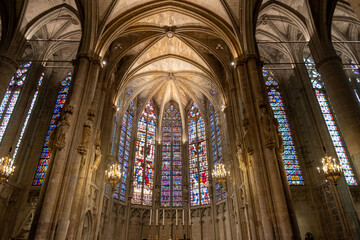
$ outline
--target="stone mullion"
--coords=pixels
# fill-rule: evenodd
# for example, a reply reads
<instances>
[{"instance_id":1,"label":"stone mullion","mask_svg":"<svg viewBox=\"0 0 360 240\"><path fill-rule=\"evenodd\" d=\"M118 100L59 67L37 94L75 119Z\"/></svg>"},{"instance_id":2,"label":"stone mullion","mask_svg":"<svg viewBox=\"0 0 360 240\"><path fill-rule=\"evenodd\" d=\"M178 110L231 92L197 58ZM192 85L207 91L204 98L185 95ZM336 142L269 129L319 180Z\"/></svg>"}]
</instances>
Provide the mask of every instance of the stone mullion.
<instances>
[{"instance_id":1,"label":"stone mullion","mask_svg":"<svg viewBox=\"0 0 360 240\"><path fill-rule=\"evenodd\" d=\"M182 137L187 140L184 142L183 140L182 149L182 162L183 160L182 166L183 166L182 170L184 174L185 177L182 178L183 182L183 201L184 221L185 225L183 226L184 228L184 232L188 237L189 235L191 230L189 227L190 221L188 212L190 211L191 205L191 196L190 179L189 158L189 130L188 132L189 126L189 120L184 113L185 116L184 123L185 130L184 128L183 132L186 135ZM187 110L186 113L188 112Z\"/></svg>"},{"instance_id":2,"label":"stone mullion","mask_svg":"<svg viewBox=\"0 0 360 240\"><path fill-rule=\"evenodd\" d=\"M216 240L218 235L217 236L218 229L216 226L216 220L217 216L216 211L216 181L213 179L211 174L213 169L214 164L213 163L213 159L212 138L210 126L210 118L209 103L207 100L207 104L205 106L206 111L203 113L204 117L205 129L205 133L209 133L205 136L207 136L207 144L208 152L207 150L208 168L208 179L210 187L210 189L208 189L210 196L211 201L210 204L212 220L213 228L213 233L215 237Z\"/></svg>"},{"instance_id":3,"label":"stone mullion","mask_svg":"<svg viewBox=\"0 0 360 240\"><path fill-rule=\"evenodd\" d=\"M134 170L135 154L136 150L136 146L138 127L138 123L139 117L135 115L137 114L135 113L142 114L138 112L136 108L133 117L133 121L131 133L131 137L129 155L128 173L126 185L126 192L125 196L126 210L124 215L125 219L129 219L129 221L126 221L125 232L125 239L128 239L129 233L129 229L131 218L131 200L133 192Z\"/></svg>"}]
</instances>

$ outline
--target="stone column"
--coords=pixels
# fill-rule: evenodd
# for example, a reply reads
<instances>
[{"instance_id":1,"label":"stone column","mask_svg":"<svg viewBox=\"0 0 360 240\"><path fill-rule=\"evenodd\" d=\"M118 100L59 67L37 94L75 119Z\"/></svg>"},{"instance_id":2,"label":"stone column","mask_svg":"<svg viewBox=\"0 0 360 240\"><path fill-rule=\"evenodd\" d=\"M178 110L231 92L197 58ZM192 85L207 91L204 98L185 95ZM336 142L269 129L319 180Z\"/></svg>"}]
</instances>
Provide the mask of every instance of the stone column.
<instances>
[{"instance_id":1,"label":"stone column","mask_svg":"<svg viewBox=\"0 0 360 240\"><path fill-rule=\"evenodd\" d=\"M77 106L77 110L78 114L74 116L73 123L74 128L72 141L69 141L70 149L66 168L64 174L65 174L62 189L63 203L57 210L59 215L58 220L58 226L56 232L55 238L60 240L65 239L69 225L70 224L77 224L77 222L70 222L70 216L75 213L71 211L73 202L76 197L79 193L75 192L81 167L85 167L86 165L87 155L89 151L89 144L91 144L93 136L97 133L94 129L95 123L95 111L91 105L94 96L97 83L100 65L98 60L90 59L90 66L84 82L75 81L74 90L69 102L70 106L72 105Z\"/></svg>"},{"instance_id":2,"label":"stone column","mask_svg":"<svg viewBox=\"0 0 360 240\"><path fill-rule=\"evenodd\" d=\"M268 106L262 86L260 77L261 71L258 67L258 60L257 56L251 56L237 66L238 74L240 78L240 85L245 109L248 119L247 136L249 152L253 151L253 159L255 178L257 189L259 205L261 209L261 213L265 237L269 238L290 239L294 236L293 230L290 221L287 203L284 194L284 189L279 170L276 154L273 150L273 144L276 134L274 137L274 119Z\"/></svg>"},{"instance_id":3,"label":"stone column","mask_svg":"<svg viewBox=\"0 0 360 240\"><path fill-rule=\"evenodd\" d=\"M332 106L336 115L336 118L350 154L352 156L354 165L357 173L360 173L360 145L359 141L360 137L360 105L349 82L348 77L343 69L343 65L340 58L336 56L315 59L317 68L324 83L326 91L331 102L331 106Z\"/></svg>"},{"instance_id":4,"label":"stone column","mask_svg":"<svg viewBox=\"0 0 360 240\"><path fill-rule=\"evenodd\" d=\"M2 100L8 87L12 77L15 73L18 67L18 65L15 60L9 57L5 56L0 56L0 101Z\"/></svg>"},{"instance_id":5,"label":"stone column","mask_svg":"<svg viewBox=\"0 0 360 240\"><path fill-rule=\"evenodd\" d=\"M55 230L61 236L66 236L66 232L69 224L69 213L71 208L72 202L67 201L71 196L76 185L77 178L70 173L74 166L69 155L69 151L76 152L77 144L72 143L73 138L77 136L82 129L84 118L78 119L79 111L83 108L82 116L86 115L87 110L90 103L86 103L93 95L93 89L97 79L97 75L90 75L93 77L88 80L88 73L90 62L89 56L79 56L77 68L73 77L74 85L70 99L69 105L64 107L65 112L59 126L55 132L52 155L52 159L50 163L46 176L47 176L42 191L44 195L39 205L41 212L36 228L35 239L49 239L55 237ZM60 217L62 220L58 225L56 219ZM68 132L72 132L71 136Z\"/></svg>"}]
</instances>

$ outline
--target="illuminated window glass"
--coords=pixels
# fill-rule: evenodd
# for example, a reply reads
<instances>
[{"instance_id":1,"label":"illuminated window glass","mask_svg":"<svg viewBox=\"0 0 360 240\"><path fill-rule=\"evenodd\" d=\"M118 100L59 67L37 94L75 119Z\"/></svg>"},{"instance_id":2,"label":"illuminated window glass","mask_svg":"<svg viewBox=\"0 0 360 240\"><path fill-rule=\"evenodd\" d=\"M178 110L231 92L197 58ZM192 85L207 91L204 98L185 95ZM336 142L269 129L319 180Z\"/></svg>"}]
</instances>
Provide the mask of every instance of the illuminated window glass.
<instances>
[{"instance_id":1,"label":"illuminated window glass","mask_svg":"<svg viewBox=\"0 0 360 240\"><path fill-rule=\"evenodd\" d=\"M360 75L358 66L353 62L355 61L349 60L350 64L352 71L352 72L355 77L349 79L354 89L355 94L360 104Z\"/></svg>"},{"instance_id":2,"label":"illuminated window glass","mask_svg":"<svg viewBox=\"0 0 360 240\"><path fill-rule=\"evenodd\" d=\"M328 99L320 74L316 70L314 61L309 58L308 59L304 59L305 65L307 69L312 85L323 115L325 121L336 152L341 165L343 169L345 178L348 185L357 185L357 183L349 161L347 152L342 142L336 122L335 114L334 114L328 101Z\"/></svg>"},{"instance_id":3,"label":"illuminated window glass","mask_svg":"<svg viewBox=\"0 0 360 240\"><path fill-rule=\"evenodd\" d=\"M15 106L17 102L26 80L27 80L28 72L31 65L31 62L28 63L23 65L19 67L15 74L12 78L0 106L0 142L1 142L3 138L11 116L14 110Z\"/></svg>"},{"instance_id":4,"label":"illuminated window glass","mask_svg":"<svg viewBox=\"0 0 360 240\"><path fill-rule=\"evenodd\" d=\"M125 201L126 189L127 176L128 176L129 157L131 138L132 129L133 121L133 115L131 109L129 109L125 111L120 131L120 139L119 144L118 159L120 166L122 174L122 180L117 189L115 192L115 198L119 198L121 201Z\"/></svg>"},{"instance_id":5,"label":"illuminated window glass","mask_svg":"<svg viewBox=\"0 0 360 240\"><path fill-rule=\"evenodd\" d=\"M188 124L189 144L189 164L190 178L191 200L191 205L194 206L208 204L210 204L210 199L208 191L209 184L208 177L208 167L207 152L206 143L205 124L200 112L195 103L193 103L188 116Z\"/></svg>"},{"instance_id":6,"label":"illuminated window glass","mask_svg":"<svg viewBox=\"0 0 360 240\"><path fill-rule=\"evenodd\" d=\"M280 93L278 84L274 78L272 71L263 70L263 74L268 94L269 101L275 117L279 124L278 129L281 134L282 139L284 148L284 152L282 153L282 157L288 182L291 185L304 185L304 183L297 156L289 124L287 118L285 109L281 94Z\"/></svg>"},{"instance_id":7,"label":"illuminated window glass","mask_svg":"<svg viewBox=\"0 0 360 240\"><path fill-rule=\"evenodd\" d=\"M13 156L13 161L14 161L17 155L22 139L27 127L28 122L30 118L32 111L37 99L39 91L39 89L42 83L44 75L44 73L43 72L38 82L37 89L32 98L30 106L28 110L26 118L24 123L18 140L17 143Z\"/></svg>"},{"instance_id":8,"label":"illuminated window glass","mask_svg":"<svg viewBox=\"0 0 360 240\"><path fill-rule=\"evenodd\" d=\"M210 126L212 153L214 167L219 163L223 163L223 159L221 141L220 126L219 121L216 110L215 109L213 105L209 101L209 108ZM226 198L226 196L225 189L221 187L219 183L216 183L215 188L216 193L215 195L217 201L219 201Z\"/></svg>"},{"instance_id":9,"label":"illuminated window glass","mask_svg":"<svg viewBox=\"0 0 360 240\"><path fill-rule=\"evenodd\" d=\"M138 123L135 160L134 169L134 177L135 177L133 185L134 189L132 200L132 204L139 204L151 206L152 204L153 177L154 166L155 144L156 120L154 109L151 102L148 102Z\"/></svg>"},{"instance_id":10,"label":"illuminated window glass","mask_svg":"<svg viewBox=\"0 0 360 240\"><path fill-rule=\"evenodd\" d=\"M161 206L166 207L174 206L175 207L182 206L182 173L181 140L182 132L181 117L180 113L174 105L170 105L164 113L162 127L162 161L161 184Z\"/></svg>"},{"instance_id":11,"label":"illuminated window glass","mask_svg":"<svg viewBox=\"0 0 360 240\"><path fill-rule=\"evenodd\" d=\"M48 145L49 143L49 135L52 130L53 132L57 125L57 123L59 119L61 111L66 101L71 81L71 73L68 73L67 77L61 82L61 88L58 94L53 112L48 129L45 139L40 158L32 185L37 186L42 186L43 182L45 178L45 174L47 169L50 156Z\"/></svg>"}]
</instances>

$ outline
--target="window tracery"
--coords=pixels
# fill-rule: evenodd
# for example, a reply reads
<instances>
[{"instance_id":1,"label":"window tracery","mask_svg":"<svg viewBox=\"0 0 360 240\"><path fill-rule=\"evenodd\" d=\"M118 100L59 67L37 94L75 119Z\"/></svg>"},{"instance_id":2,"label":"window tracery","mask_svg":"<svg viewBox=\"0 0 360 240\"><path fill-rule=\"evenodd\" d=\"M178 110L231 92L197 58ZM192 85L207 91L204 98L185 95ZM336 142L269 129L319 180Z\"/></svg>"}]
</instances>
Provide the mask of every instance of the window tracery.
<instances>
[{"instance_id":1,"label":"window tracery","mask_svg":"<svg viewBox=\"0 0 360 240\"><path fill-rule=\"evenodd\" d=\"M118 159L120 166L122 174L122 179L115 192L115 198L119 198L120 200L124 202L125 200L126 190L126 186L128 173L129 159L130 149L131 137L133 121L133 108L129 106L128 110L125 111L121 127L118 156Z\"/></svg>"},{"instance_id":2,"label":"window tracery","mask_svg":"<svg viewBox=\"0 0 360 240\"><path fill-rule=\"evenodd\" d=\"M162 127L162 140L163 144L162 149L162 161L161 184L161 207L168 207L172 206L177 207L182 206L182 155L181 147L182 143L181 139L182 135L181 115L177 108L172 104L164 112Z\"/></svg>"},{"instance_id":3,"label":"window tracery","mask_svg":"<svg viewBox=\"0 0 360 240\"><path fill-rule=\"evenodd\" d=\"M188 115L188 119L189 149L189 161L190 183L190 187L191 197L190 195L191 206L210 204L210 199L208 189L209 185L208 174L208 163L207 154L206 139L205 126L203 118L200 111L194 102L192 106Z\"/></svg>"},{"instance_id":4,"label":"window tracery","mask_svg":"<svg viewBox=\"0 0 360 240\"><path fill-rule=\"evenodd\" d=\"M209 102L209 108L210 128L211 140L212 152L213 164L214 166L219 163L223 163L222 146L221 140L220 125L216 110L215 109L211 102ZM216 183L215 188L216 194L216 201L219 201L226 198L226 196L225 189L221 187L219 183Z\"/></svg>"},{"instance_id":5,"label":"window tracery","mask_svg":"<svg viewBox=\"0 0 360 240\"><path fill-rule=\"evenodd\" d=\"M27 64L21 65L12 78L0 106L0 142L1 142L3 138L9 122L21 92L23 88L28 76L28 72L30 68L32 63L28 62Z\"/></svg>"},{"instance_id":6,"label":"window tracery","mask_svg":"<svg viewBox=\"0 0 360 240\"><path fill-rule=\"evenodd\" d=\"M320 107L333 144L337 155L341 165L343 169L345 178L348 185L358 185L356 180L348 158L348 154L342 141L335 118L335 114L331 108L331 105L329 104L328 99L324 85L322 81L321 76L316 70L314 61L310 58L304 58L305 65L307 69L314 91Z\"/></svg>"},{"instance_id":7,"label":"window tracery","mask_svg":"<svg viewBox=\"0 0 360 240\"><path fill-rule=\"evenodd\" d=\"M153 174L154 168L155 146L156 121L156 117L152 103L148 102L146 106L138 123L137 139L136 144L135 162L134 167L134 177L135 177L133 185L134 189L132 200L132 204L139 204L151 206L152 204L152 194L154 177Z\"/></svg>"}]
</instances>

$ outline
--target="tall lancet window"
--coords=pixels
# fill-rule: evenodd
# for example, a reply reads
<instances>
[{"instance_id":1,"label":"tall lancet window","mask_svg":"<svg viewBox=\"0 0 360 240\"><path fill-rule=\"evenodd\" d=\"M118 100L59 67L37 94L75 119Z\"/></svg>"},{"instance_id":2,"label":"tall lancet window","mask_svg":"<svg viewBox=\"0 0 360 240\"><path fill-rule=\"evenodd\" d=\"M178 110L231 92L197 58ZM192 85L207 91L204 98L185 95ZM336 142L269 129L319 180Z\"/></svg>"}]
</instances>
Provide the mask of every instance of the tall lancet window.
<instances>
[{"instance_id":1,"label":"tall lancet window","mask_svg":"<svg viewBox=\"0 0 360 240\"><path fill-rule=\"evenodd\" d=\"M43 182L45 178L45 175L50 157L49 148L49 136L50 132L54 130L57 126L61 111L66 101L71 81L71 71L67 76L61 83L61 88L58 94L53 112L48 129L45 139L40 158L35 175L33 181L32 185L37 186L42 186Z\"/></svg>"},{"instance_id":2,"label":"tall lancet window","mask_svg":"<svg viewBox=\"0 0 360 240\"><path fill-rule=\"evenodd\" d=\"M208 163L207 154L206 139L205 126L204 121L198 108L194 102L188 115L188 119L189 149L189 164L190 178L191 200L191 205L194 206L208 204L210 204L210 199L208 191L209 184L208 175Z\"/></svg>"},{"instance_id":3,"label":"tall lancet window","mask_svg":"<svg viewBox=\"0 0 360 240\"><path fill-rule=\"evenodd\" d=\"M37 88L32 98L30 106L28 110L26 118L23 125L22 129L20 133L19 139L18 139L16 147L14 151L13 157L13 161L14 161L16 157L20 146L25 132L27 128L27 125L33 110L33 108L36 102L38 97L39 89L43 81L44 74L43 72L38 82Z\"/></svg>"},{"instance_id":4,"label":"tall lancet window","mask_svg":"<svg viewBox=\"0 0 360 240\"><path fill-rule=\"evenodd\" d=\"M278 129L281 134L284 150L282 154L282 158L284 163L285 171L287 175L288 183L291 185L304 185L303 177L300 168L295 147L287 118L285 109L282 97L279 91L279 87L277 82L274 78L272 71L263 70L263 74L268 94L269 101L275 117L279 124Z\"/></svg>"},{"instance_id":5,"label":"tall lancet window","mask_svg":"<svg viewBox=\"0 0 360 240\"><path fill-rule=\"evenodd\" d=\"M3 138L11 116L14 110L14 109L24 85L28 75L28 71L31 65L31 62L28 63L23 65L19 67L19 68L15 74L12 78L0 106L0 142L1 142Z\"/></svg>"},{"instance_id":6,"label":"tall lancet window","mask_svg":"<svg viewBox=\"0 0 360 240\"><path fill-rule=\"evenodd\" d=\"M182 206L182 156L181 158L182 129L181 116L179 110L175 106L171 104L164 113L162 127L162 140L163 144L162 149L162 161L161 184L161 206L166 207L174 206L175 207Z\"/></svg>"},{"instance_id":7,"label":"tall lancet window","mask_svg":"<svg viewBox=\"0 0 360 240\"><path fill-rule=\"evenodd\" d=\"M358 185L356 180L348 158L348 154L343 143L337 126L336 121L335 115L329 103L325 88L320 75L316 70L314 61L310 58L304 59L305 65L307 69L315 94L319 104L326 124L336 152L341 165L343 169L345 178L348 185Z\"/></svg>"},{"instance_id":8,"label":"tall lancet window","mask_svg":"<svg viewBox=\"0 0 360 240\"><path fill-rule=\"evenodd\" d=\"M215 109L211 102L209 102L209 109L210 125L211 137L212 153L213 163L215 167L218 163L223 163L223 159L222 150L221 140L220 125L216 110ZM219 201L226 198L226 196L225 189L221 187L219 183L216 183L215 189L216 191L216 200Z\"/></svg>"},{"instance_id":9,"label":"tall lancet window","mask_svg":"<svg viewBox=\"0 0 360 240\"><path fill-rule=\"evenodd\" d=\"M133 121L133 110L134 110L131 106L134 106L131 104L132 105L125 111L121 127L118 156L118 161L119 161L122 173L122 179L120 185L119 183L120 189L118 188L115 193L115 198L119 198L121 201L125 201L126 187L127 176L128 174L129 157L131 138L132 129Z\"/></svg>"},{"instance_id":10,"label":"tall lancet window","mask_svg":"<svg viewBox=\"0 0 360 240\"><path fill-rule=\"evenodd\" d=\"M132 204L152 205L152 194L154 177L153 173L154 169L155 143L156 121L156 116L151 102L148 102L138 123L138 128L136 146L136 151L134 169L134 177L135 177L133 185L134 189L132 200Z\"/></svg>"}]
</instances>

